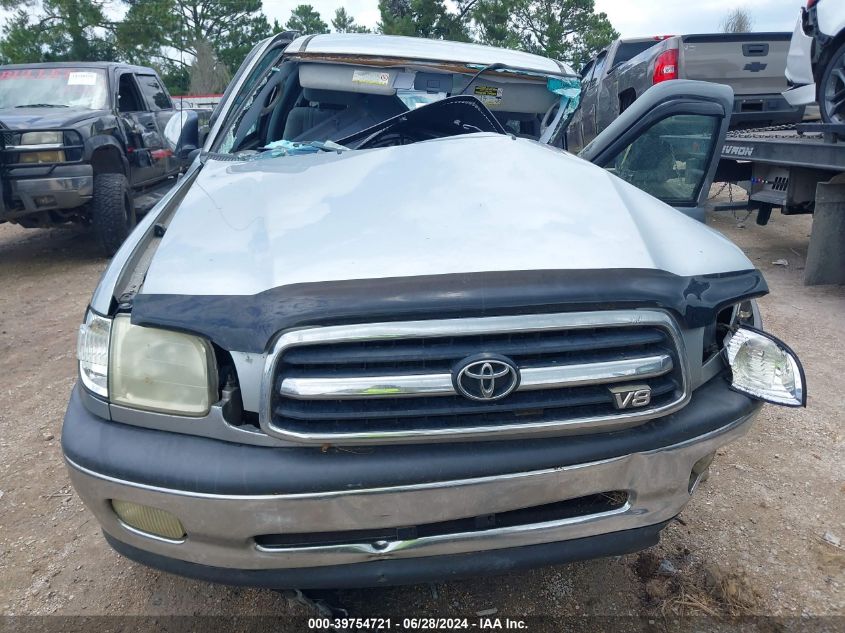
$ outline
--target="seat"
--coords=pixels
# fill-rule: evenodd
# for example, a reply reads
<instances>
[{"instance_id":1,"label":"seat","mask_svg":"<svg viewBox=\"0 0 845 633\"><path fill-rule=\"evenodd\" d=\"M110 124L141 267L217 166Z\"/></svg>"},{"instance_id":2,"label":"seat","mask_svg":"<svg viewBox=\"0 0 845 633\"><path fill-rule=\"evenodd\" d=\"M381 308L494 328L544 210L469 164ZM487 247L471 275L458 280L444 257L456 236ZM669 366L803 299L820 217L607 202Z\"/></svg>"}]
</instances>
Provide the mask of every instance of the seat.
<instances>
[{"instance_id":1,"label":"seat","mask_svg":"<svg viewBox=\"0 0 845 633\"><path fill-rule=\"evenodd\" d=\"M308 102L309 106L298 106L291 109L286 121L282 139L287 140L295 140L304 133L343 111L360 100L362 95L354 93L330 90L310 89L305 87L302 94L304 100Z\"/></svg>"},{"instance_id":2,"label":"seat","mask_svg":"<svg viewBox=\"0 0 845 633\"><path fill-rule=\"evenodd\" d=\"M323 110L316 107L304 106L302 107L294 107L289 114L286 121L283 133L283 140L294 140L305 132L326 120L337 112L336 110Z\"/></svg>"}]
</instances>

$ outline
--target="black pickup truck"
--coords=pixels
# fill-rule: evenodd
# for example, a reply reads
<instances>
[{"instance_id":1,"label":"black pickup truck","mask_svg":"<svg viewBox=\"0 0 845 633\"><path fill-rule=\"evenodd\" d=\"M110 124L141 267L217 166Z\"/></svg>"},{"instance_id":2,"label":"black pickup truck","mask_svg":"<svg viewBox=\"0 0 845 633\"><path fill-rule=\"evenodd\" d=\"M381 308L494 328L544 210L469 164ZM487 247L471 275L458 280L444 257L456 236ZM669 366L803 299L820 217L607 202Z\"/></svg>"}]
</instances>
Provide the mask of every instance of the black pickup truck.
<instances>
[{"instance_id":1,"label":"black pickup truck","mask_svg":"<svg viewBox=\"0 0 845 633\"><path fill-rule=\"evenodd\" d=\"M114 253L136 223L135 197L141 194L170 186L199 142L196 138L182 138L186 120L197 116L195 112L178 112L158 75L150 68L113 63L66 62L0 66L0 223L13 222L25 227L47 227L71 221L92 225L107 256Z\"/></svg>"}]
</instances>

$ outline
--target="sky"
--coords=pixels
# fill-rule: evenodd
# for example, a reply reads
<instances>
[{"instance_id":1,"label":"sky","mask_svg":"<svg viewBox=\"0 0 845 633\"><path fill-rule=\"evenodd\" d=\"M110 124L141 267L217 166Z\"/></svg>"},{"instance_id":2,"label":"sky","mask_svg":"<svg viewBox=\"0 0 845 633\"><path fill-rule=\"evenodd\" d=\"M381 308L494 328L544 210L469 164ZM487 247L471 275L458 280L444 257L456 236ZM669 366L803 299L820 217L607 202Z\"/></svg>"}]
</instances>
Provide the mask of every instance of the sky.
<instances>
[{"instance_id":1,"label":"sky","mask_svg":"<svg viewBox=\"0 0 845 633\"><path fill-rule=\"evenodd\" d=\"M612 24L624 37L633 37L670 34L686 34L718 31L721 22L725 15L738 6L745 8L752 17L755 31L792 31L804 0L745 0L740 4L733 0L596 0L596 10L606 12ZM278 19L282 25L289 18L291 9L299 3L311 3L320 14L328 24L337 7L342 6L362 25L374 27L379 20L378 0L263 0L265 14L271 19Z\"/></svg>"}]
</instances>

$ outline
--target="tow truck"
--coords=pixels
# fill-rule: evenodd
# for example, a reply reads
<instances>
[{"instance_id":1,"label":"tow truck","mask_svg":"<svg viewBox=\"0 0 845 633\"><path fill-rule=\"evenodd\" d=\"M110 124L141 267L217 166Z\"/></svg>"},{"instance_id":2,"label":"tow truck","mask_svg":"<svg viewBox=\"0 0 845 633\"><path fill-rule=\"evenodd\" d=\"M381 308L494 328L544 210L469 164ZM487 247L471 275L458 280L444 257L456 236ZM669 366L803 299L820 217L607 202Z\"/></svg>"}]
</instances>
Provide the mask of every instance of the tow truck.
<instances>
[{"instance_id":1,"label":"tow truck","mask_svg":"<svg viewBox=\"0 0 845 633\"><path fill-rule=\"evenodd\" d=\"M757 211L756 224L767 225L774 209L779 207L784 215L813 213L814 217L803 281L808 285L845 283L845 125L826 123L801 123L797 124L731 131L726 137L714 181L740 184L748 193L747 209Z\"/></svg>"}]
</instances>

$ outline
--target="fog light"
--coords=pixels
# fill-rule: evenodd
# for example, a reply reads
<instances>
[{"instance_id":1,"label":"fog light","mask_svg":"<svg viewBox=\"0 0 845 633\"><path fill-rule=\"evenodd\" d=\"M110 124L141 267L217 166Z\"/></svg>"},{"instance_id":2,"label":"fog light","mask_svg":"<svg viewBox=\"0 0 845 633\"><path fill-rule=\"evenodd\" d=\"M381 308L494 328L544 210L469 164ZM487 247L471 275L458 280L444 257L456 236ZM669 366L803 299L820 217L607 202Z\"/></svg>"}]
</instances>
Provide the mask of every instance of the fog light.
<instances>
[{"instance_id":1,"label":"fog light","mask_svg":"<svg viewBox=\"0 0 845 633\"><path fill-rule=\"evenodd\" d=\"M112 499L111 504L115 512L124 524L130 527L149 534L171 540L182 540L185 535L185 531L179 519L169 512L159 509L130 502Z\"/></svg>"},{"instance_id":2,"label":"fog light","mask_svg":"<svg viewBox=\"0 0 845 633\"><path fill-rule=\"evenodd\" d=\"M19 163L29 164L52 163L59 163L65 161L65 151L57 150L52 151L21 152L19 160Z\"/></svg>"}]
</instances>

